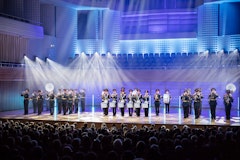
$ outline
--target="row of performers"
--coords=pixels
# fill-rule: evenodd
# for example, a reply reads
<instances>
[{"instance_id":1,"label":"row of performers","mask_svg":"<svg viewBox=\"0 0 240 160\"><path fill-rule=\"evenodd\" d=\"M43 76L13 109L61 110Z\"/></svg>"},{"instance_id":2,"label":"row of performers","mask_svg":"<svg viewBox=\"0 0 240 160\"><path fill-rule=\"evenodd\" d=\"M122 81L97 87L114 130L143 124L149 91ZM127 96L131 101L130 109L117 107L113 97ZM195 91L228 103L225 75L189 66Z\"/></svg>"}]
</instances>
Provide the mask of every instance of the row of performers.
<instances>
[{"instance_id":1,"label":"row of performers","mask_svg":"<svg viewBox=\"0 0 240 160\"><path fill-rule=\"evenodd\" d=\"M113 89L112 93L109 93L108 89L103 90L101 98L102 98L101 107L103 110L104 115L108 115L108 107L112 108L113 116L117 115L116 114L116 108L119 108L123 117L126 106L128 108L129 116L133 116L133 111L135 110L137 116L140 117L140 109L143 108L144 110L145 117L148 117L149 109L149 104L150 96L148 90L146 90L143 96L140 89L136 89L134 90L130 89L128 95L125 91L125 89L123 86L120 91L119 98L116 89ZM186 89L181 96L182 105L184 113L184 118L188 118L191 113L192 107L192 103L194 108L195 119L199 118L201 114L202 104L202 99L204 98L202 94L201 88L196 88L194 93L192 95L189 89ZM161 100L162 99L164 104L166 113L169 113L169 109L170 105L171 97L169 90L165 90L165 92L162 97L159 89L156 89L154 96L154 100L155 112L158 117L159 113L159 109ZM215 88L211 88L208 98L210 109L211 117L212 121L216 119L216 111L217 101L218 95ZM226 120L230 120L230 115L233 99L232 95L230 90L226 90L226 92L223 97L223 101L225 106Z\"/></svg>"},{"instance_id":2,"label":"row of performers","mask_svg":"<svg viewBox=\"0 0 240 160\"><path fill-rule=\"evenodd\" d=\"M58 108L58 114L61 114L62 110L64 115L68 113L70 114L74 112L76 113L78 112L79 104L80 101L81 105L81 112L85 112L85 91L83 90L78 91L76 88L76 90L70 89L58 89L57 94L52 91L45 93L41 90L35 91L34 90L32 94L29 93L29 89L25 89L21 94L24 98L24 114L27 115L28 113L29 104L29 100L32 100L33 108L33 113L38 113L39 116L42 113L43 109L44 99L46 98L49 104L48 103L50 113L52 116L54 112L55 100L56 100Z\"/></svg>"},{"instance_id":3,"label":"row of performers","mask_svg":"<svg viewBox=\"0 0 240 160\"><path fill-rule=\"evenodd\" d=\"M148 117L149 111L149 103L150 97L149 92L147 89L142 96L141 91L140 89L136 89L134 90L130 89L128 95L125 91L125 89L126 88L122 87L119 96L115 88L114 90L110 94L108 89L104 89L101 96L102 101L101 103L101 107L105 116L109 114L108 113L109 107L112 108L113 116L117 116L116 115L117 108L119 108L121 113L121 116L124 116L124 113L126 106L128 109L129 116L132 116L135 109L136 115L136 116L140 117L140 109L143 108L145 117ZM171 96L168 90L166 90L164 95L162 97L160 94L160 90L158 89L157 88L154 97L154 103L156 115L159 115L160 102L162 98L166 108L166 113L169 113L169 108L170 104Z\"/></svg>"},{"instance_id":4,"label":"row of performers","mask_svg":"<svg viewBox=\"0 0 240 160\"><path fill-rule=\"evenodd\" d=\"M192 107L192 101L193 103L195 115L195 119L197 119L200 117L202 108L202 99L204 98L201 91L201 88L196 88L194 94L191 94L190 90L185 90L183 94L182 96L181 94L182 105L184 113L184 118L188 118L190 112ZM215 88L211 88L210 92L208 96L209 108L210 106L211 119L214 120L216 119L216 111L218 95ZM233 100L232 91L230 90L226 90L224 95L223 97L223 101L225 109L226 120L230 120L231 111Z\"/></svg>"}]
</instances>

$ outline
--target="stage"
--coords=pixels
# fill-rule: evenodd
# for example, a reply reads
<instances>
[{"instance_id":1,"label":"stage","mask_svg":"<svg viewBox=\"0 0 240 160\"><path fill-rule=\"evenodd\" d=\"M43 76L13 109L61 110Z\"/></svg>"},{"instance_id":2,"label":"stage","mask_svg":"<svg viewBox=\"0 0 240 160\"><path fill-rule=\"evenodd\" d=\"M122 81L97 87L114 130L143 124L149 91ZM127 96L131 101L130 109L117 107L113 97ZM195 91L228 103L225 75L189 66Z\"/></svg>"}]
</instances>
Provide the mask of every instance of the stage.
<instances>
[{"instance_id":1,"label":"stage","mask_svg":"<svg viewBox=\"0 0 240 160\"><path fill-rule=\"evenodd\" d=\"M161 107L159 116L156 116L154 108L150 108L148 117L145 117L142 108L140 117L137 117L135 113L131 118L128 114L128 110L126 109L123 118L120 114L120 110L117 110L116 116L113 116L111 108L109 112L108 116L104 116L102 110L98 107L87 107L85 112L81 112L77 113L62 115L64 114L58 114L50 115L50 112L45 109L44 110L41 115L38 115L30 109L28 115L23 115L23 110L17 110L4 112L0 112L0 119L4 121L5 120L10 120L29 121L27 122L34 121L42 121L48 123L64 123L66 122L78 124L80 126L85 123L92 124L90 123L95 123L95 125L101 125L102 123L119 125L124 123L125 124L142 126L143 125L164 125L168 126L177 125L182 126L186 125L194 127L219 126L240 126L240 121L239 110L233 108L231 112L231 117L230 121L225 121L225 111L222 109L216 110L216 121L211 120L209 110L208 108L203 108L202 113L199 119L195 119L194 111L190 114L188 118L183 119L183 112L182 108L176 107L170 109L170 113L166 114L164 109Z\"/></svg>"}]
</instances>

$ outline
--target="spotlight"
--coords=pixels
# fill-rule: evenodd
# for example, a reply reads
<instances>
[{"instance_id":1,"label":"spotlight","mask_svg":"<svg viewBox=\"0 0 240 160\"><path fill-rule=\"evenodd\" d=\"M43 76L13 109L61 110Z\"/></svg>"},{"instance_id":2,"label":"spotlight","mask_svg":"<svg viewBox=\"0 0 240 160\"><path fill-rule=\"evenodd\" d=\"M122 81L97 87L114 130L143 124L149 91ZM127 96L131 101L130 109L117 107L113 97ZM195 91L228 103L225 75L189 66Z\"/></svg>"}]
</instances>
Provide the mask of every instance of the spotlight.
<instances>
[{"instance_id":1,"label":"spotlight","mask_svg":"<svg viewBox=\"0 0 240 160\"><path fill-rule=\"evenodd\" d=\"M209 53L209 50L207 50L203 52L199 55L202 57L208 57Z\"/></svg>"},{"instance_id":2,"label":"spotlight","mask_svg":"<svg viewBox=\"0 0 240 160\"><path fill-rule=\"evenodd\" d=\"M224 49L223 49L218 52L218 53L223 54L224 54Z\"/></svg>"},{"instance_id":3,"label":"spotlight","mask_svg":"<svg viewBox=\"0 0 240 160\"><path fill-rule=\"evenodd\" d=\"M222 49L216 53L218 54L216 55L220 56L224 55L225 52L224 49Z\"/></svg>"},{"instance_id":4,"label":"spotlight","mask_svg":"<svg viewBox=\"0 0 240 160\"><path fill-rule=\"evenodd\" d=\"M209 53L209 50L205 50L207 51L204 51L204 56L207 57L208 57Z\"/></svg>"},{"instance_id":5,"label":"spotlight","mask_svg":"<svg viewBox=\"0 0 240 160\"><path fill-rule=\"evenodd\" d=\"M112 55L111 54L110 52L107 52L107 56L108 58Z\"/></svg>"},{"instance_id":6,"label":"spotlight","mask_svg":"<svg viewBox=\"0 0 240 160\"><path fill-rule=\"evenodd\" d=\"M236 48L233 52L233 53L238 54L239 52L240 51Z\"/></svg>"},{"instance_id":7,"label":"spotlight","mask_svg":"<svg viewBox=\"0 0 240 160\"><path fill-rule=\"evenodd\" d=\"M35 61L39 61L40 60L36 55L35 60Z\"/></svg>"}]
</instances>

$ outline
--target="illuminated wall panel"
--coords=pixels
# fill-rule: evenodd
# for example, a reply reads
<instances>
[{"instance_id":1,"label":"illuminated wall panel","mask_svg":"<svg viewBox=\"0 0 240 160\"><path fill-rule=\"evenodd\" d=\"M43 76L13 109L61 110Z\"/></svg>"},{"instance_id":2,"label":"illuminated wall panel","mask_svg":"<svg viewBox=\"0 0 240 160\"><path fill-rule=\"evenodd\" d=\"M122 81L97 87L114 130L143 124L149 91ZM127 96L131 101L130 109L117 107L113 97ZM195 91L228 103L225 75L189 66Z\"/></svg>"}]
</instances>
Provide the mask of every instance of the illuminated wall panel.
<instances>
[{"instance_id":1,"label":"illuminated wall panel","mask_svg":"<svg viewBox=\"0 0 240 160\"><path fill-rule=\"evenodd\" d=\"M97 18L98 23L95 23L95 26L94 26L96 33L101 31L103 36L99 37L95 36L96 37L90 38L78 39L77 42L78 46L76 52L84 52L90 54L92 54L96 52L103 53L109 52L114 53L119 53L120 51L119 39L120 25L119 26L120 13L116 11L106 10L99 10L101 11L95 12L96 16L100 14L102 18L98 19Z\"/></svg>"},{"instance_id":2,"label":"illuminated wall panel","mask_svg":"<svg viewBox=\"0 0 240 160\"><path fill-rule=\"evenodd\" d=\"M219 35L231 35L240 34L240 28L239 30L240 21L239 17L236 16L240 15L240 2L236 2L234 3L223 3L219 4L220 11L219 14Z\"/></svg>"},{"instance_id":3,"label":"illuminated wall panel","mask_svg":"<svg viewBox=\"0 0 240 160\"><path fill-rule=\"evenodd\" d=\"M103 53L105 53L109 51L112 53L119 53L120 51L120 43L119 39L120 31L120 27L119 23L120 19L120 12L117 11L105 10L103 12L103 45L101 51Z\"/></svg>"},{"instance_id":4,"label":"illuminated wall panel","mask_svg":"<svg viewBox=\"0 0 240 160\"><path fill-rule=\"evenodd\" d=\"M175 38L195 38L197 30L197 14L195 10L183 10L179 11L177 10L173 10L168 12L166 11L146 11L139 13L135 13L135 14L131 12L123 13L121 17L121 39L123 40L130 39L134 40L141 39L152 39Z\"/></svg>"},{"instance_id":5,"label":"illuminated wall panel","mask_svg":"<svg viewBox=\"0 0 240 160\"><path fill-rule=\"evenodd\" d=\"M57 46L56 51L57 56L58 60L62 62L66 61L66 58L69 57L73 57L75 53L77 46L76 42L77 38L77 11L73 9L64 7L57 7L56 10L56 39L57 41L55 46Z\"/></svg>"},{"instance_id":6,"label":"illuminated wall panel","mask_svg":"<svg viewBox=\"0 0 240 160\"><path fill-rule=\"evenodd\" d=\"M208 49L211 52L215 52L219 51L218 42L218 37L216 36L199 36L198 39L198 50L196 51L201 52L202 52Z\"/></svg>"},{"instance_id":7,"label":"illuminated wall panel","mask_svg":"<svg viewBox=\"0 0 240 160\"><path fill-rule=\"evenodd\" d=\"M78 34L77 38L80 39L102 39L102 11L100 10L80 10L79 12L78 10L77 23L77 28Z\"/></svg>"},{"instance_id":8,"label":"illuminated wall panel","mask_svg":"<svg viewBox=\"0 0 240 160\"><path fill-rule=\"evenodd\" d=\"M203 5L199 7L198 8L198 36L218 36L218 29L219 25L218 24L218 13L219 11L218 4L211 4L207 5Z\"/></svg>"},{"instance_id":9,"label":"illuminated wall panel","mask_svg":"<svg viewBox=\"0 0 240 160\"><path fill-rule=\"evenodd\" d=\"M218 20L219 10L218 4L210 4L208 5L203 5L198 8L198 50L196 51L201 52L207 50L207 49L211 51L217 52L219 47L218 46L218 30L219 24Z\"/></svg>"},{"instance_id":10,"label":"illuminated wall panel","mask_svg":"<svg viewBox=\"0 0 240 160\"><path fill-rule=\"evenodd\" d=\"M229 38L229 43L228 48L229 46L228 51L231 51L237 48L240 49L240 34L236 34L238 35L230 35Z\"/></svg>"},{"instance_id":11,"label":"illuminated wall panel","mask_svg":"<svg viewBox=\"0 0 240 160\"><path fill-rule=\"evenodd\" d=\"M127 40L121 41L120 46L121 44L121 53L169 53L186 52L186 53L190 52L194 52L198 49L197 48L198 43L196 38L191 38L189 39L168 39L148 40Z\"/></svg>"}]
</instances>

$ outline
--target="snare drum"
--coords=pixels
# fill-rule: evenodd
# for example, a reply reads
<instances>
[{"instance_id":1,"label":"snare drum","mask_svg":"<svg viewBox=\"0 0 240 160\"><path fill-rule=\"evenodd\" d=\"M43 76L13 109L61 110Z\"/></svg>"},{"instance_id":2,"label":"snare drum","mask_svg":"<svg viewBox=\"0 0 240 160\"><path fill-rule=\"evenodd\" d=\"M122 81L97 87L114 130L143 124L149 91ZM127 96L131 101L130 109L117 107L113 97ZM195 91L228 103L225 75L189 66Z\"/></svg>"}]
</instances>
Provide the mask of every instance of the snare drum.
<instances>
[{"instance_id":1,"label":"snare drum","mask_svg":"<svg viewBox=\"0 0 240 160\"><path fill-rule=\"evenodd\" d=\"M101 106L102 110L103 108L107 108L107 103L103 102L102 101Z\"/></svg>"},{"instance_id":2,"label":"snare drum","mask_svg":"<svg viewBox=\"0 0 240 160\"><path fill-rule=\"evenodd\" d=\"M134 108L140 108L140 102L136 102L135 104L134 102Z\"/></svg>"},{"instance_id":3,"label":"snare drum","mask_svg":"<svg viewBox=\"0 0 240 160\"><path fill-rule=\"evenodd\" d=\"M120 102L118 104L119 109L120 108L124 108L124 103Z\"/></svg>"},{"instance_id":4,"label":"snare drum","mask_svg":"<svg viewBox=\"0 0 240 160\"><path fill-rule=\"evenodd\" d=\"M148 108L148 102L146 101L142 104L142 108Z\"/></svg>"},{"instance_id":5,"label":"snare drum","mask_svg":"<svg viewBox=\"0 0 240 160\"><path fill-rule=\"evenodd\" d=\"M116 102L110 102L109 105L111 108L115 108L116 106Z\"/></svg>"},{"instance_id":6,"label":"snare drum","mask_svg":"<svg viewBox=\"0 0 240 160\"><path fill-rule=\"evenodd\" d=\"M167 104L170 102L170 98L169 94L164 94L163 97L163 102Z\"/></svg>"},{"instance_id":7,"label":"snare drum","mask_svg":"<svg viewBox=\"0 0 240 160\"><path fill-rule=\"evenodd\" d=\"M127 108L133 108L133 103L132 102L128 102L127 104Z\"/></svg>"}]
</instances>

